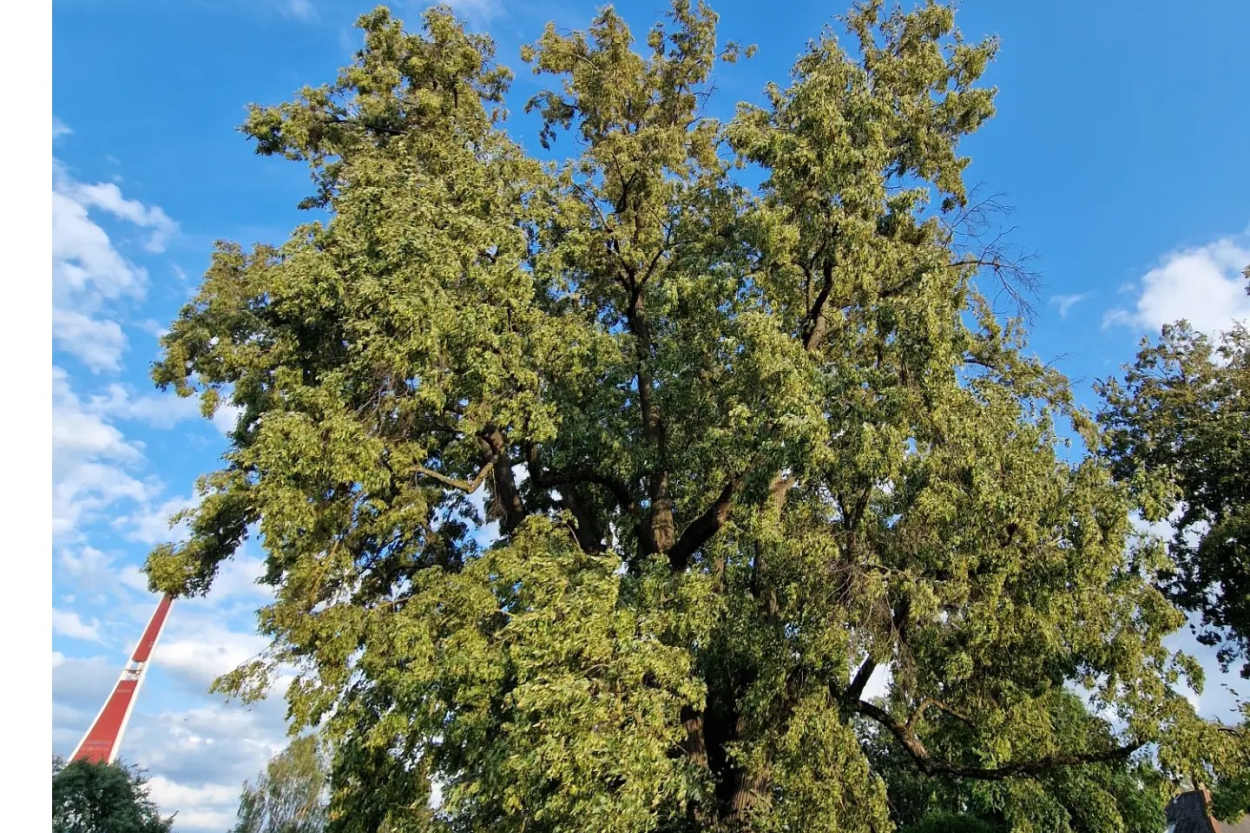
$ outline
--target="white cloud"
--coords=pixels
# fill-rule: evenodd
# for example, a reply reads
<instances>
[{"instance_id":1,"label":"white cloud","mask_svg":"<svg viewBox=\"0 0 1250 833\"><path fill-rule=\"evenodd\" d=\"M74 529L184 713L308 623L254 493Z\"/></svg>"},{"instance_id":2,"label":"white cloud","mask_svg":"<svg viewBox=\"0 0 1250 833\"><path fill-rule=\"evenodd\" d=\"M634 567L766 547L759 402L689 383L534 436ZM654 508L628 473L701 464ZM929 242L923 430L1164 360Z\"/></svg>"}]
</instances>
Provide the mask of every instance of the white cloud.
<instances>
[{"instance_id":1,"label":"white cloud","mask_svg":"<svg viewBox=\"0 0 1250 833\"><path fill-rule=\"evenodd\" d=\"M89 545L85 545L76 549L63 547L57 561L61 576L72 578L75 586L90 589L98 588L115 580L116 575L112 567L113 557Z\"/></svg>"},{"instance_id":2,"label":"white cloud","mask_svg":"<svg viewBox=\"0 0 1250 833\"><path fill-rule=\"evenodd\" d=\"M120 325L115 321L104 319L96 319L75 310L54 307L52 315L52 331L54 340L60 348L78 359L94 372L119 370L121 366L121 357L127 345L127 339Z\"/></svg>"},{"instance_id":3,"label":"white cloud","mask_svg":"<svg viewBox=\"0 0 1250 833\"><path fill-rule=\"evenodd\" d=\"M68 191L72 185L65 190L54 189L52 196L53 264L54 294L92 293L99 299L111 300L126 296L142 296L147 277L146 271L130 262L117 251L107 233L89 217L87 207L75 200Z\"/></svg>"},{"instance_id":4,"label":"white cloud","mask_svg":"<svg viewBox=\"0 0 1250 833\"><path fill-rule=\"evenodd\" d=\"M92 519L105 508L122 500L144 501L152 489L115 466L92 463L87 463L77 467L65 477L54 483L53 492L53 536L71 535L85 522Z\"/></svg>"},{"instance_id":5,"label":"white cloud","mask_svg":"<svg viewBox=\"0 0 1250 833\"><path fill-rule=\"evenodd\" d=\"M52 608L52 630L54 635L63 636L67 638L100 643L104 642L99 633L99 623L94 621L90 623L85 622L75 613Z\"/></svg>"},{"instance_id":6,"label":"white cloud","mask_svg":"<svg viewBox=\"0 0 1250 833\"><path fill-rule=\"evenodd\" d=\"M192 833L192 831L218 831L231 828L237 817L236 813L227 810L192 809L177 811L174 829L179 833ZM235 803L237 803L240 790L235 789ZM158 798L158 807L169 806L160 804ZM153 791L154 798L157 794Z\"/></svg>"},{"instance_id":7,"label":"white cloud","mask_svg":"<svg viewBox=\"0 0 1250 833\"><path fill-rule=\"evenodd\" d=\"M141 481L131 473L146 464L142 443L127 439L112 420L139 422L153 428L169 429L186 420L199 419L199 400L168 394L135 395L126 387L114 384L85 399L75 394L65 369L53 367L53 525L56 536L70 535L83 523L108 508L117 513L114 525L124 530L131 540L152 544L172 540L168 522L171 514L196 502L190 497L175 497L155 502L161 487L158 481ZM118 504L124 502L138 504L128 512L116 512Z\"/></svg>"},{"instance_id":8,"label":"white cloud","mask_svg":"<svg viewBox=\"0 0 1250 833\"><path fill-rule=\"evenodd\" d=\"M179 710L151 710L135 715L122 757L149 769L152 796L164 814L176 812L175 829L182 833L202 830L217 833L233 826L243 781L253 778L287 742L283 722L284 703L268 699L247 710L215 698L210 704Z\"/></svg>"},{"instance_id":9,"label":"white cloud","mask_svg":"<svg viewBox=\"0 0 1250 833\"><path fill-rule=\"evenodd\" d=\"M1247 693L1244 680L1239 677L1235 667L1226 674L1220 666L1217 647L1202 645L1189 627L1183 627L1164 639L1163 645L1170 650L1182 652L1195 659L1203 670L1204 683L1200 694L1191 686L1183 684L1177 686L1176 690L1188 699L1201 716L1207 719L1235 723L1241 719L1239 704ZM1189 625L1200 625L1200 617L1191 614Z\"/></svg>"},{"instance_id":10,"label":"white cloud","mask_svg":"<svg viewBox=\"0 0 1250 833\"><path fill-rule=\"evenodd\" d=\"M114 685L124 660L98 656L87 658L66 658L55 664L53 671L53 723L75 731L77 741L97 712Z\"/></svg>"},{"instance_id":11,"label":"white cloud","mask_svg":"<svg viewBox=\"0 0 1250 833\"><path fill-rule=\"evenodd\" d=\"M82 704L82 708L67 705L63 702L54 701L52 705L52 720L53 750L67 756L81 739L101 705L100 701L92 705ZM78 661L68 659L54 665L53 680L64 679L63 668ZM116 672L110 678L100 677L107 687L113 685L116 680ZM107 688L99 692L102 699L107 693Z\"/></svg>"},{"instance_id":12,"label":"white cloud","mask_svg":"<svg viewBox=\"0 0 1250 833\"><path fill-rule=\"evenodd\" d=\"M1133 309L1112 309L1104 319L1104 325L1116 324L1139 327L1155 331L1167 323L1186 318L1196 329L1210 333L1228 329L1235 320L1250 320L1250 300L1242 272L1250 263L1250 249L1231 238L1225 238L1205 246L1174 251L1165 256L1158 266L1146 273L1135 288L1140 293Z\"/></svg>"},{"instance_id":13,"label":"white cloud","mask_svg":"<svg viewBox=\"0 0 1250 833\"><path fill-rule=\"evenodd\" d=\"M193 496L172 498L157 505L146 504L134 512L118 519L114 525L125 530L126 538L151 546L167 542L178 543L186 539L188 532L186 522L181 522L171 527L170 520L175 513L198 505L199 499Z\"/></svg>"},{"instance_id":14,"label":"white cloud","mask_svg":"<svg viewBox=\"0 0 1250 833\"><path fill-rule=\"evenodd\" d=\"M108 385L103 394L91 396L88 407L91 412L104 416L139 422L154 428L169 429L184 421L197 419L201 416L199 399L195 397L181 397L173 393L166 393L137 395L131 390L119 384Z\"/></svg>"},{"instance_id":15,"label":"white cloud","mask_svg":"<svg viewBox=\"0 0 1250 833\"><path fill-rule=\"evenodd\" d=\"M166 325L154 319L147 319L139 322L138 326L141 330L157 339L161 339L170 332Z\"/></svg>"},{"instance_id":16,"label":"white cloud","mask_svg":"<svg viewBox=\"0 0 1250 833\"><path fill-rule=\"evenodd\" d=\"M53 531L56 536L69 535L94 514L122 500L146 501L152 489L132 476L126 469L143 462L142 446L126 439L122 433L84 405L71 388L68 376L61 368L53 367L52 447L53 465Z\"/></svg>"},{"instance_id":17,"label":"white cloud","mask_svg":"<svg viewBox=\"0 0 1250 833\"><path fill-rule=\"evenodd\" d=\"M52 137L54 141L63 136L72 134L74 132L67 125L53 114L52 123Z\"/></svg>"},{"instance_id":18,"label":"white cloud","mask_svg":"<svg viewBox=\"0 0 1250 833\"><path fill-rule=\"evenodd\" d=\"M160 705L166 695L163 656L167 646L163 639L154 656L152 671L138 700L120 752L121 759L148 769L151 794L164 815L176 813L175 829L180 833L219 832L233 825L243 781L252 777L287 743L284 721L285 704L279 699L268 699L246 709L219 698L208 699L201 693L179 692L175 708ZM54 654L53 744L56 751L67 755L83 735L114 682L121 664L96 657L88 660L63 659L58 665Z\"/></svg>"},{"instance_id":19,"label":"white cloud","mask_svg":"<svg viewBox=\"0 0 1250 833\"><path fill-rule=\"evenodd\" d=\"M887 664L877 666L871 674L862 694L862 699L873 700L884 697L889 693L892 681L892 667Z\"/></svg>"},{"instance_id":20,"label":"white cloud","mask_svg":"<svg viewBox=\"0 0 1250 833\"><path fill-rule=\"evenodd\" d=\"M84 208L98 208L125 222L151 231L144 248L153 253L163 252L168 239L177 233L179 227L159 206L148 206L138 201L125 198L115 183L84 184L73 180L63 173L62 190Z\"/></svg>"},{"instance_id":21,"label":"white cloud","mask_svg":"<svg viewBox=\"0 0 1250 833\"><path fill-rule=\"evenodd\" d=\"M230 829L238 816L234 808L238 805L242 786L211 783L195 786L170 780L158 775L150 778L148 783L150 796L164 815L175 813L175 827L176 831L209 830L218 831Z\"/></svg>"},{"instance_id":22,"label":"white cloud","mask_svg":"<svg viewBox=\"0 0 1250 833\"><path fill-rule=\"evenodd\" d=\"M120 431L84 406L71 387L68 374L60 367L52 367L53 404L52 417L53 463L55 472L85 461L100 459L128 462L142 460L140 446L126 440Z\"/></svg>"},{"instance_id":23,"label":"white cloud","mask_svg":"<svg viewBox=\"0 0 1250 833\"><path fill-rule=\"evenodd\" d=\"M306 22L314 19L317 15L316 10L309 0L286 0L281 9L282 14L291 18Z\"/></svg>"},{"instance_id":24,"label":"white cloud","mask_svg":"<svg viewBox=\"0 0 1250 833\"><path fill-rule=\"evenodd\" d=\"M243 412L243 408L227 403L219 405L213 415L212 422L215 428L224 436L234 431Z\"/></svg>"},{"instance_id":25,"label":"white cloud","mask_svg":"<svg viewBox=\"0 0 1250 833\"><path fill-rule=\"evenodd\" d=\"M1063 295L1053 296L1049 299L1049 303L1053 306L1057 307L1060 317L1066 317L1070 310L1077 304L1085 300L1090 296L1086 292L1081 294Z\"/></svg>"},{"instance_id":26,"label":"white cloud","mask_svg":"<svg viewBox=\"0 0 1250 833\"><path fill-rule=\"evenodd\" d=\"M190 620L181 616L179 628L171 617L169 629L171 633L163 636L154 660L165 672L188 688L198 693L206 692L216 678L253 659L269 645L269 640L255 633L244 633L227 629L199 617ZM188 622L195 623L193 628L187 629Z\"/></svg>"},{"instance_id":27,"label":"white cloud","mask_svg":"<svg viewBox=\"0 0 1250 833\"><path fill-rule=\"evenodd\" d=\"M118 580L120 584L133 590L143 593L149 593L150 591L146 574L142 572L139 566L133 564L122 567L118 575Z\"/></svg>"},{"instance_id":28,"label":"white cloud","mask_svg":"<svg viewBox=\"0 0 1250 833\"><path fill-rule=\"evenodd\" d=\"M266 585L257 584L258 580L266 571L264 559L250 556L241 552L222 564L212 586L211 595L215 603L219 605L227 601L252 599L254 601L273 599L273 588Z\"/></svg>"},{"instance_id":29,"label":"white cloud","mask_svg":"<svg viewBox=\"0 0 1250 833\"><path fill-rule=\"evenodd\" d=\"M219 804L237 802L241 793L240 785L214 784L210 783L195 787L173 781L156 774L149 779L150 794L161 808L197 807L206 804ZM186 822L186 811L179 811L178 816L179 826ZM220 826L225 828L232 819L227 818Z\"/></svg>"},{"instance_id":30,"label":"white cloud","mask_svg":"<svg viewBox=\"0 0 1250 833\"><path fill-rule=\"evenodd\" d=\"M67 755L82 736L110 690L155 603L141 571L142 546L86 536L113 523L122 536L145 544L168 539L167 517L193 499L169 495L149 464L139 428L172 429L198 417L198 401L165 394L142 394L126 384L92 384L66 370L72 357L97 374L124 368L129 305L145 296L150 274L169 267L142 257L163 250L179 229L162 209L133 198L133 186L79 180L53 159L53 278L54 342L61 367L53 367L53 511L55 588L53 618L53 749ZM121 753L123 759L150 769L153 794L165 813L177 812L176 831L224 830L233 824L240 785L285 745L285 705L279 697L246 707L206 694L211 679L258 654L269 642L255 633L254 610L271 597L270 589L254 584L264 565L259 558L243 553L223 565L210 598L181 600L176 604L138 701ZM212 421L220 431L233 426L238 411L228 408ZM100 656L83 658L80 653L94 644ZM54 138L70 132L54 119Z\"/></svg>"},{"instance_id":31,"label":"white cloud","mask_svg":"<svg viewBox=\"0 0 1250 833\"><path fill-rule=\"evenodd\" d=\"M169 238L178 233L178 226L161 208L126 198L115 183L84 183L75 179L60 161L53 158L52 225L53 327L54 345L82 360L92 371L117 370L127 340L119 324L111 318L107 308L124 298L142 298L147 284L147 271L123 256L103 227L92 216L93 211L103 213L130 228L145 231L143 246L150 252L162 252Z\"/></svg>"}]
</instances>

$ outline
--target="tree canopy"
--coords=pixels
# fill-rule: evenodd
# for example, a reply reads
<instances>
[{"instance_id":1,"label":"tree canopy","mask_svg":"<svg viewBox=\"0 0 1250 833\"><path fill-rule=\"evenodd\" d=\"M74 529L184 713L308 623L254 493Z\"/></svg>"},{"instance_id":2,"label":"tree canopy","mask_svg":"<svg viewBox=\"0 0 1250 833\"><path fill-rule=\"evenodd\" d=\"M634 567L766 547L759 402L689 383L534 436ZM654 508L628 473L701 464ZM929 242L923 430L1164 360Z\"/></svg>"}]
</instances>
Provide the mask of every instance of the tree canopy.
<instances>
[{"instance_id":1,"label":"tree canopy","mask_svg":"<svg viewBox=\"0 0 1250 833\"><path fill-rule=\"evenodd\" d=\"M256 529L277 599L259 614L270 652L219 681L223 690L255 698L280 666L299 671L288 692L293 729L322 724L334 750L330 828L339 831L887 831L896 824L872 745L888 742L919 776L1022 790L1063 773L1122 764L1148 746L1164 771L1237 768L1237 739L1199 720L1176 686L1197 668L1161 642L1185 620L1159 587L1166 560L1133 532L1133 497L1099 458L1066 448L1064 424L1096 443L1094 422L1074 404L1066 378L1028 354L1022 324L994 308L1009 266L975 239L983 214L965 184L961 144L994 114L994 91L979 82L998 45L961 37L949 7L930 1L909 12L859 2L843 20L849 45L825 30L796 61L791 78L723 122L707 115L717 61L746 58L750 49L716 43L716 16L706 4L677 0L639 44L611 7L571 34L551 26L521 56L551 87L528 102L558 163L544 164L509 137L504 106L510 72L496 61L493 42L436 8L410 33L384 8L360 18L366 44L335 80L277 106L254 106L244 128L260 153L308 164L316 189L304 205L324 212L276 244L219 244L198 292L163 337L155 382L241 412L222 468L202 477L186 540L154 550L146 568L155 589L182 594L207 593L222 562ZM1109 778L1070 775L1104 796L1105 830L1128 829ZM1074 687L1092 704L1088 730L1073 731L1056 700ZM1013 825L1041 831L1051 816L1024 803Z\"/></svg>"},{"instance_id":2,"label":"tree canopy","mask_svg":"<svg viewBox=\"0 0 1250 833\"><path fill-rule=\"evenodd\" d=\"M1127 368L1123 382L1112 378L1098 385L1106 404L1098 417L1105 427L1103 452L1117 477L1131 485L1141 501L1143 517L1153 523L1171 522L1170 567L1162 577L1166 592L1181 606L1200 615L1200 641L1219 646L1219 658L1226 667L1242 659L1241 675L1250 676L1247 651L1250 646L1250 333L1240 324L1212 339L1183 321L1164 327L1157 343L1144 342L1133 366Z\"/></svg>"},{"instance_id":3,"label":"tree canopy","mask_svg":"<svg viewBox=\"0 0 1250 833\"><path fill-rule=\"evenodd\" d=\"M67 764L54 757L52 781L52 833L169 833L173 823L173 816L162 817L155 803L149 798L146 779L140 770L118 763L112 764L96 763L80 760Z\"/></svg>"},{"instance_id":4,"label":"tree canopy","mask_svg":"<svg viewBox=\"0 0 1250 833\"><path fill-rule=\"evenodd\" d=\"M299 737L270 761L254 783L246 783L241 796L236 825L231 833L322 833L326 827L325 793L327 786L327 763L325 754L316 734Z\"/></svg>"},{"instance_id":5,"label":"tree canopy","mask_svg":"<svg viewBox=\"0 0 1250 833\"><path fill-rule=\"evenodd\" d=\"M901 833L1008 833L1012 831L1051 831L1055 833L1101 833L1114 830L1123 833L1159 833L1164 827L1164 807L1169 787L1148 760L1118 760L1077 767L1055 767L1030 779L980 780L925 775L891 736L869 736L866 748L872 769L885 781L890 809ZM1070 691L1062 691L1037 704L1045 709L1056 736L1066 748L1112 743L1107 723L1089 714L1081 700ZM951 720L923 727L925 745L936 747L961 743L959 735L966 731L966 720Z\"/></svg>"}]
</instances>

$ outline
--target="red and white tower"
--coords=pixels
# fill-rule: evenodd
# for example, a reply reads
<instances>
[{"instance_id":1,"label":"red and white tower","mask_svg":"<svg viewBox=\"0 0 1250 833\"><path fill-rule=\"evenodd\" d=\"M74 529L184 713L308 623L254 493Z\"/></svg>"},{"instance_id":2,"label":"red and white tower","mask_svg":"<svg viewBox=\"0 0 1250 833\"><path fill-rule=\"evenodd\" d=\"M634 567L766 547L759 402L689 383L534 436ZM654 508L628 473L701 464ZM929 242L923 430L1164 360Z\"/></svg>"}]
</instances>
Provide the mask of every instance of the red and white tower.
<instances>
[{"instance_id":1,"label":"red and white tower","mask_svg":"<svg viewBox=\"0 0 1250 833\"><path fill-rule=\"evenodd\" d=\"M166 621L173 599L168 595L161 599L140 640L114 688L91 726L71 756L70 761L84 760L97 763L112 763L115 759L139 689L145 676L151 655Z\"/></svg>"}]
</instances>

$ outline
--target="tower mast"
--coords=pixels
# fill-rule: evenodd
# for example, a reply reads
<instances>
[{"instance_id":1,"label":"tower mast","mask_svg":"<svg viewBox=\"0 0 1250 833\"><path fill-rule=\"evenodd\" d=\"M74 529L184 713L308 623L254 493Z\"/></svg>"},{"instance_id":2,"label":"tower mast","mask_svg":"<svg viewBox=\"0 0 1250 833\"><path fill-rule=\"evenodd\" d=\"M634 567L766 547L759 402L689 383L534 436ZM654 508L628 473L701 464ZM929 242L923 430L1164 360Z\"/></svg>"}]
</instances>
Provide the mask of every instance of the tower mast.
<instances>
[{"instance_id":1,"label":"tower mast","mask_svg":"<svg viewBox=\"0 0 1250 833\"><path fill-rule=\"evenodd\" d=\"M124 668L113 690L91 726L70 757L70 761L85 760L96 763L112 763L115 759L139 689L146 674L150 658L167 618L173 599L167 595L160 600L129 661Z\"/></svg>"}]
</instances>

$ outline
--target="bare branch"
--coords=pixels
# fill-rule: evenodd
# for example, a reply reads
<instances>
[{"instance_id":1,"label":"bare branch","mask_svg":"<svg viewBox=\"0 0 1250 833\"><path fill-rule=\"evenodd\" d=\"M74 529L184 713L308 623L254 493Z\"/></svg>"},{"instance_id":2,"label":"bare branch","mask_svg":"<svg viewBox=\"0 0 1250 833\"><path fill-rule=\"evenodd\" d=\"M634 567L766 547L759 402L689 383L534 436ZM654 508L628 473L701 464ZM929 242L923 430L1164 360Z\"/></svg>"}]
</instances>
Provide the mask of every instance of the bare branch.
<instances>
[{"instance_id":1,"label":"bare branch","mask_svg":"<svg viewBox=\"0 0 1250 833\"><path fill-rule=\"evenodd\" d=\"M1014 227L1004 228L996 222L995 217L1005 218L1013 212L1013 207L1000 201L1001 194L995 194L971 202L959 213L942 221L957 249L968 252L969 256L953 263L952 267L973 266L986 269L998 280L1000 287L998 295L1006 294L1015 306L1017 314L1030 319L1035 312L1030 299L1040 288L1040 275L1028 265L1037 258L1008 243L1007 238L1015 231ZM972 189L972 196L976 196L980 189L979 185Z\"/></svg>"},{"instance_id":2,"label":"bare branch","mask_svg":"<svg viewBox=\"0 0 1250 833\"><path fill-rule=\"evenodd\" d=\"M486 463L479 471L472 481L461 480L449 477L431 469L421 466L416 466L416 471L449 487L471 494L476 492L493 468L494 463L492 461Z\"/></svg>"},{"instance_id":3,"label":"bare branch","mask_svg":"<svg viewBox=\"0 0 1250 833\"><path fill-rule=\"evenodd\" d=\"M931 708L935 708L953 717L969 726L973 725L973 721L961 712L934 698L926 697L921 700L912 716L907 721L906 727L910 732L915 724L923 719L926 712Z\"/></svg>"}]
</instances>

